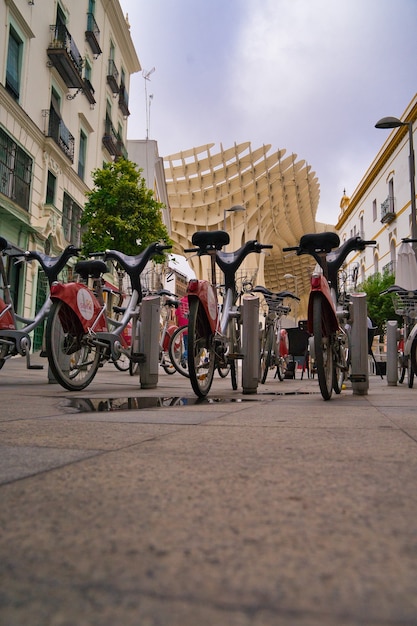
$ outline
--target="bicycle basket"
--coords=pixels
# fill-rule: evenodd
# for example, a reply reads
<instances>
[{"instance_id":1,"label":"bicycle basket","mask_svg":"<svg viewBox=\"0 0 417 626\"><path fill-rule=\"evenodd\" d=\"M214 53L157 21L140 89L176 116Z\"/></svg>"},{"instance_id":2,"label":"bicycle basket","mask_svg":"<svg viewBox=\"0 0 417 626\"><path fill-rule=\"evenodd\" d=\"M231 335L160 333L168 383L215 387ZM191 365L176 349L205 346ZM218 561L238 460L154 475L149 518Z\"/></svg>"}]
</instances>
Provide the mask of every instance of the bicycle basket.
<instances>
[{"instance_id":1,"label":"bicycle basket","mask_svg":"<svg viewBox=\"0 0 417 626\"><path fill-rule=\"evenodd\" d=\"M407 294L393 293L391 294L395 312L397 315L406 316L413 319L417 319L417 297L413 294L411 295Z\"/></svg>"},{"instance_id":2,"label":"bicycle basket","mask_svg":"<svg viewBox=\"0 0 417 626\"><path fill-rule=\"evenodd\" d=\"M238 293L248 293L252 290L256 283L256 278L258 270L256 267L251 269L240 269L236 271L235 277L236 289ZM216 269L216 275L215 277L217 286L220 286L224 284L224 274L220 269ZM211 271L208 271L208 278L211 282Z\"/></svg>"}]
</instances>

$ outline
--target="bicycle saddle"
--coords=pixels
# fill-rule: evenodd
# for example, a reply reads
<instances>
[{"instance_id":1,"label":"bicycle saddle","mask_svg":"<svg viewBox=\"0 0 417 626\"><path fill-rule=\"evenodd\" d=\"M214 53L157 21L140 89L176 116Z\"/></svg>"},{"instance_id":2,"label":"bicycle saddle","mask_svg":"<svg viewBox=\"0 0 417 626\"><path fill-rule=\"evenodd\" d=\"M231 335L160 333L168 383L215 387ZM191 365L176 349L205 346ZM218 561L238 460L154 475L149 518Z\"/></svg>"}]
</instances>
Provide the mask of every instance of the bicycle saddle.
<instances>
[{"instance_id":1,"label":"bicycle saddle","mask_svg":"<svg viewBox=\"0 0 417 626\"><path fill-rule=\"evenodd\" d=\"M74 271L80 275L82 279L86 281L90 277L95 278L99 278L103 273L107 272L107 266L104 261L98 260L86 260L84 261L80 261L74 266Z\"/></svg>"},{"instance_id":2,"label":"bicycle saddle","mask_svg":"<svg viewBox=\"0 0 417 626\"><path fill-rule=\"evenodd\" d=\"M2 252L9 248L10 247L7 240L5 238L1 237L0 238L0 252Z\"/></svg>"},{"instance_id":3,"label":"bicycle saddle","mask_svg":"<svg viewBox=\"0 0 417 626\"><path fill-rule=\"evenodd\" d=\"M324 232L322 233L315 233L303 235L300 240L299 249L300 247L300 253L304 252L329 253L333 249L339 247L340 243L340 238L335 232Z\"/></svg>"},{"instance_id":4,"label":"bicycle saddle","mask_svg":"<svg viewBox=\"0 0 417 626\"><path fill-rule=\"evenodd\" d=\"M192 236L192 243L204 251L208 249L213 249L219 250L230 242L229 234L226 231L219 230L215 231L199 231L195 232Z\"/></svg>"}]
</instances>

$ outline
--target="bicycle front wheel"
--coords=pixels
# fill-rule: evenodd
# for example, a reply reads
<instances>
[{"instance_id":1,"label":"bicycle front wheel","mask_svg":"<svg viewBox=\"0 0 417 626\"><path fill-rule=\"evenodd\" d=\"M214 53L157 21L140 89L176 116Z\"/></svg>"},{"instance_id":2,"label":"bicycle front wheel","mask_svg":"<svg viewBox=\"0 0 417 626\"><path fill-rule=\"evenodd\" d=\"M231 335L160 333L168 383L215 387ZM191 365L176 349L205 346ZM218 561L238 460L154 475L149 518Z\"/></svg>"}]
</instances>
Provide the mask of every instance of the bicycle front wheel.
<instances>
[{"instance_id":1,"label":"bicycle front wheel","mask_svg":"<svg viewBox=\"0 0 417 626\"><path fill-rule=\"evenodd\" d=\"M130 361L128 356L124 354L121 354L119 358L115 361L113 361L114 366L120 371L128 371L129 367Z\"/></svg>"},{"instance_id":2,"label":"bicycle front wheel","mask_svg":"<svg viewBox=\"0 0 417 626\"><path fill-rule=\"evenodd\" d=\"M168 350L170 359L172 364L179 373L185 377L189 378L188 363L187 351L188 347L188 325L177 328L171 336Z\"/></svg>"},{"instance_id":3,"label":"bicycle front wheel","mask_svg":"<svg viewBox=\"0 0 417 626\"><path fill-rule=\"evenodd\" d=\"M324 400L329 400L332 394L333 378L333 358L331 341L331 337L323 335L322 312L322 300L320 294L313 299L313 333L314 341L315 361L321 394Z\"/></svg>"},{"instance_id":4,"label":"bicycle front wheel","mask_svg":"<svg viewBox=\"0 0 417 626\"><path fill-rule=\"evenodd\" d=\"M413 340L411 347L410 356L411 365L413 373L417 375L417 334L416 336Z\"/></svg>"},{"instance_id":5,"label":"bicycle front wheel","mask_svg":"<svg viewBox=\"0 0 417 626\"><path fill-rule=\"evenodd\" d=\"M74 312L65 302L58 300L53 303L47 321L45 333L46 349L50 368L56 380L65 388L71 391L81 390L88 386L95 376L99 366L101 357L101 352L99 348L86 342L84 332L80 321Z\"/></svg>"},{"instance_id":6,"label":"bicycle front wheel","mask_svg":"<svg viewBox=\"0 0 417 626\"><path fill-rule=\"evenodd\" d=\"M270 324L262 336L261 345L260 368L260 375L259 380L263 385L266 381L269 369L271 366L272 362L273 334L273 328Z\"/></svg>"},{"instance_id":7,"label":"bicycle front wheel","mask_svg":"<svg viewBox=\"0 0 417 626\"><path fill-rule=\"evenodd\" d=\"M197 298L193 298L190 303L189 310L188 339L188 363L189 375L192 387L195 393L199 397L205 397L210 390L216 365L216 357L214 347L214 335L211 329L203 306Z\"/></svg>"},{"instance_id":8,"label":"bicycle front wheel","mask_svg":"<svg viewBox=\"0 0 417 626\"><path fill-rule=\"evenodd\" d=\"M348 351L346 343L347 343L347 337L341 333L336 339L337 345L336 343L334 354L333 388L336 394L340 394L346 377L347 367L347 353Z\"/></svg>"}]
</instances>

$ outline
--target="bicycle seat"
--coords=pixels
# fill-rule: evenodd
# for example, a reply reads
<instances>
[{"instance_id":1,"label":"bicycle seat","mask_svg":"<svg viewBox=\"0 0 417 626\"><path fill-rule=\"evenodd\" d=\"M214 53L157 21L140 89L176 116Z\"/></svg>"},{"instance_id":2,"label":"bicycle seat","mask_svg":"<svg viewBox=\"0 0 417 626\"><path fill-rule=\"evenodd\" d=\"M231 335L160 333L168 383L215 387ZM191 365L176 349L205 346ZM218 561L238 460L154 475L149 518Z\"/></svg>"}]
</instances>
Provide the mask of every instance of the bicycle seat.
<instances>
[{"instance_id":1,"label":"bicycle seat","mask_svg":"<svg viewBox=\"0 0 417 626\"><path fill-rule=\"evenodd\" d=\"M210 249L214 249L219 250L230 242L229 234L226 231L218 230L216 231L199 231L195 232L192 236L192 243L199 248L204 252Z\"/></svg>"},{"instance_id":2,"label":"bicycle seat","mask_svg":"<svg viewBox=\"0 0 417 626\"><path fill-rule=\"evenodd\" d=\"M104 261L98 260L86 260L84 261L80 261L74 266L74 271L80 275L82 279L86 281L90 277L95 278L99 278L103 273L107 272L107 266Z\"/></svg>"},{"instance_id":3,"label":"bicycle seat","mask_svg":"<svg viewBox=\"0 0 417 626\"><path fill-rule=\"evenodd\" d=\"M10 248L8 241L5 238L1 237L0 238L0 252L2 252L9 248Z\"/></svg>"},{"instance_id":4,"label":"bicycle seat","mask_svg":"<svg viewBox=\"0 0 417 626\"><path fill-rule=\"evenodd\" d=\"M340 238L335 232L324 232L322 233L315 233L303 235L300 240L299 249L300 247L300 253L309 253L313 252L318 253L329 253L333 249L339 247L340 243Z\"/></svg>"}]
</instances>

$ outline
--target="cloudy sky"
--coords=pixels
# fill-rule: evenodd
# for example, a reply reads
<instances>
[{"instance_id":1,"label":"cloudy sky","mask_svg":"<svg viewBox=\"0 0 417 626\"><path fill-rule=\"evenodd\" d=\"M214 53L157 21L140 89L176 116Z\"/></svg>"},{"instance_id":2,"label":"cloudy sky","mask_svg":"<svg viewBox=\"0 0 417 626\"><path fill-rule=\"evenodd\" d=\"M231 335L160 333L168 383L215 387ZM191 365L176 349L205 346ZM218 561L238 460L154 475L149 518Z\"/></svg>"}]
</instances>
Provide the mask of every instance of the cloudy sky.
<instances>
[{"instance_id":1,"label":"cloudy sky","mask_svg":"<svg viewBox=\"0 0 417 626\"><path fill-rule=\"evenodd\" d=\"M225 148L249 140L254 148L270 143L274 151L283 148L309 163L318 176L321 192L317 220L335 224L340 210L340 201L344 188L350 196L390 132L373 128L377 120L388 115L400 117L417 91L417 0L120 0L123 12L128 13L132 36L142 68L146 71L155 70L146 82L150 116L148 125L146 119L145 79L141 72L132 77L130 89L128 138L144 139L148 128L149 138L157 140L161 157L212 142Z\"/></svg>"}]
</instances>

